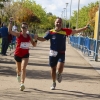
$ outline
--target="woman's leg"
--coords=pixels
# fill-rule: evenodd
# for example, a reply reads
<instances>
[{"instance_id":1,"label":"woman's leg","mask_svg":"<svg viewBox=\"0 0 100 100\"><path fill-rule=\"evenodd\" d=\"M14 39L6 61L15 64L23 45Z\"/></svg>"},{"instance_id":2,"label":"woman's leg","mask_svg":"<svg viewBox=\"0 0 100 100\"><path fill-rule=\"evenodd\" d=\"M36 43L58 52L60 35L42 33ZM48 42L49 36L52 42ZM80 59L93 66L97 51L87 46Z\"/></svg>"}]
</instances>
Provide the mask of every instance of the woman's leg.
<instances>
[{"instance_id":1,"label":"woman's leg","mask_svg":"<svg viewBox=\"0 0 100 100\"><path fill-rule=\"evenodd\" d=\"M21 82L23 85L25 80L26 74L26 67L28 63L29 59L30 58L24 58L22 59L21 68Z\"/></svg>"},{"instance_id":2,"label":"woman's leg","mask_svg":"<svg viewBox=\"0 0 100 100\"><path fill-rule=\"evenodd\" d=\"M16 62L16 68L17 78L18 82L21 82L21 62L14 61Z\"/></svg>"},{"instance_id":3,"label":"woman's leg","mask_svg":"<svg viewBox=\"0 0 100 100\"><path fill-rule=\"evenodd\" d=\"M16 65L16 72L19 77L21 74L21 65L22 59L21 61L22 58L18 56L14 55L14 57Z\"/></svg>"},{"instance_id":4,"label":"woman's leg","mask_svg":"<svg viewBox=\"0 0 100 100\"><path fill-rule=\"evenodd\" d=\"M14 61L16 62L16 71L18 76L22 75L21 74L21 62Z\"/></svg>"}]
</instances>

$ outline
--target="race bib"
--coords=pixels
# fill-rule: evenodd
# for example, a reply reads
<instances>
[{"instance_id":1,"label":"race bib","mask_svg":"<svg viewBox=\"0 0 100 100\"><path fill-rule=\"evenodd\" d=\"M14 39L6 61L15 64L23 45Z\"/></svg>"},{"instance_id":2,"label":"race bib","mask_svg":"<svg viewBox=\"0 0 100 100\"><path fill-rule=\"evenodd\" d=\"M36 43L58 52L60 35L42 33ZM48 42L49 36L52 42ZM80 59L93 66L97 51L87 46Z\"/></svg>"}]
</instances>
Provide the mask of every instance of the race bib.
<instances>
[{"instance_id":1,"label":"race bib","mask_svg":"<svg viewBox=\"0 0 100 100\"><path fill-rule=\"evenodd\" d=\"M20 48L25 49L29 49L30 43L28 42L21 42L20 47Z\"/></svg>"},{"instance_id":2,"label":"race bib","mask_svg":"<svg viewBox=\"0 0 100 100\"><path fill-rule=\"evenodd\" d=\"M58 53L57 51L51 50L50 51L50 56L56 57Z\"/></svg>"}]
</instances>

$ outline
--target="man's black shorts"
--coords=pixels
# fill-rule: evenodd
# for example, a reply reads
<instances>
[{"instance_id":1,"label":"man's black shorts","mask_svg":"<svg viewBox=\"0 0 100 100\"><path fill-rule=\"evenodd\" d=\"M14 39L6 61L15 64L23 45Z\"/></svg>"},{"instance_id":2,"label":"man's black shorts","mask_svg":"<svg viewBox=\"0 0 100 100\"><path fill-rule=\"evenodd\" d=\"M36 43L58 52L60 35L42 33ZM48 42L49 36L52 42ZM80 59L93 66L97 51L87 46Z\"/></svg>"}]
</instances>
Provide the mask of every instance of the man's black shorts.
<instances>
[{"instance_id":1,"label":"man's black shorts","mask_svg":"<svg viewBox=\"0 0 100 100\"><path fill-rule=\"evenodd\" d=\"M51 67L55 67L56 66L58 62L60 62L64 63L65 61L65 53L58 53L56 57L50 56L49 57L49 64Z\"/></svg>"}]
</instances>

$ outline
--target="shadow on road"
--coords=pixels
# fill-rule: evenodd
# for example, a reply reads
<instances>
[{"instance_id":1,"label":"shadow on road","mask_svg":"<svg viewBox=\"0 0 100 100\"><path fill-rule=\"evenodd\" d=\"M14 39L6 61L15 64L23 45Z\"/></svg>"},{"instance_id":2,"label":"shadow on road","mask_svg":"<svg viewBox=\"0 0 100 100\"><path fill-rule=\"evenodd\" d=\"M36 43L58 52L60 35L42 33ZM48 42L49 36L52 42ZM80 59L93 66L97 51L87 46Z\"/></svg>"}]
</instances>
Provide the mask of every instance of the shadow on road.
<instances>
[{"instance_id":1,"label":"shadow on road","mask_svg":"<svg viewBox=\"0 0 100 100\"><path fill-rule=\"evenodd\" d=\"M34 69L34 67L35 66L31 67L31 69L27 67L27 72L26 70L27 78L40 79L51 79L50 73L50 69L48 70L42 70L42 68L39 70ZM67 73L64 73L62 74L64 82L65 81L73 81L88 80L92 80L97 81L95 80L100 80L100 77L99 76L95 76L91 77L92 76L85 75L74 73L73 74L69 73L65 72ZM9 67L4 66L0 66L0 76L12 76L16 77L15 67L13 67L7 66ZM76 69L77 68L82 69L82 66L78 67L72 66L66 66L66 68L72 68ZM44 67L49 67L47 65L43 64ZM40 66L41 65L37 64L35 65ZM91 69L89 66L88 69ZM86 68L84 67L83 67L84 69ZM34 65L36 64L32 64Z\"/></svg>"}]
</instances>

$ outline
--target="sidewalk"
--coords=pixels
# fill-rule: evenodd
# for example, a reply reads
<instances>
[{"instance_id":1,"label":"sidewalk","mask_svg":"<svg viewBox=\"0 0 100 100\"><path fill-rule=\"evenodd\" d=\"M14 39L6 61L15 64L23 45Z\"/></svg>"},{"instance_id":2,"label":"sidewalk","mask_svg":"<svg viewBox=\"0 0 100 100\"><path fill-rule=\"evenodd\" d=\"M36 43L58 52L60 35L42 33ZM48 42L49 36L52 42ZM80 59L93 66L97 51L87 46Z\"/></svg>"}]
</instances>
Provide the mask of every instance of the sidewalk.
<instances>
[{"instance_id":1,"label":"sidewalk","mask_svg":"<svg viewBox=\"0 0 100 100\"><path fill-rule=\"evenodd\" d=\"M47 42L42 42L36 47L35 48L31 47L30 54L30 59L29 63L27 67L27 71L25 83L26 88L24 92L20 91L19 90L19 83L17 83L16 76L15 68L16 68L13 58L13 54L10 56L0 56L0 100L90 100L88 99L95 100L99 100L100 98L100 75L84 57L81 53L81 52L75 49L71 46L68 44L67 43L66 57L65 66L63 74L63 79L62 83L58 83L57 81L57 85L56 90L50 90L50 85L51 87L52 82L50 74L50 68L48 65L49 44L49 41ZM95 65L96 63L93 64L100 70L99 64L97 65Z\"/></svg>"},{"instance_id":2,"label":"sidewalk","mask_svg":"<svg viewBox=\"0 0 100 100\"><path fill-rule=\"evenodd\" d=\"M88 54L85 54L83 53L78 49L73 48L87 61L100 75L100 58L98 58L98 61L95 61L94 57L93 59L93 55L91 56L92 55L88 56Z\"/></svg>"}]
</instances>

